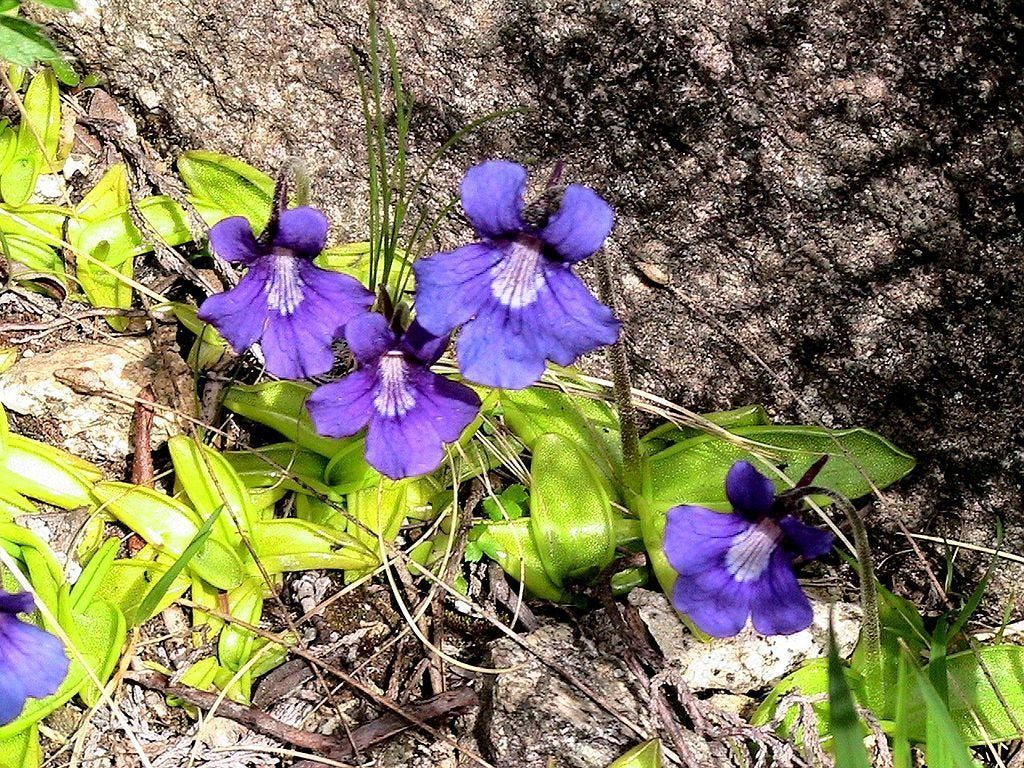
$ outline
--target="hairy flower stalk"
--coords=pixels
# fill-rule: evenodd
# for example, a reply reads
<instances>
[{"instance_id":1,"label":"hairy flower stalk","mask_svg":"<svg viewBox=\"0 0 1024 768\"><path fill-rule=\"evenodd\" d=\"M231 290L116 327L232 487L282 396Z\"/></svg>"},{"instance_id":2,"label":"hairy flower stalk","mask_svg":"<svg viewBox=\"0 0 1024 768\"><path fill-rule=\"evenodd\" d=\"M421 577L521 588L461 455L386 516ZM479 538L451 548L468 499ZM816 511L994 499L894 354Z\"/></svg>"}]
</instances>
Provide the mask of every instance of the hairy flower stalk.
<instances>
[{"instance_id":1,"label":"hairy flower stalk","mask_svg":"<svg viewBox=\"0 0 1024 768\"><path fill-rule=\"evenodd\" d=\"M638 419L632 396L632 379L625 349L624 336L620 334L619 338L611 345L608 352L612 371L613 391L620 424L620 437L623 449L625 486L634 492L640 493L642 480L642 463L639 439ZM598 274L598 290L601 300L615 311L616 307L614 274L612 257L607 248L597 260Z\"/></svg>"}]
</instances>

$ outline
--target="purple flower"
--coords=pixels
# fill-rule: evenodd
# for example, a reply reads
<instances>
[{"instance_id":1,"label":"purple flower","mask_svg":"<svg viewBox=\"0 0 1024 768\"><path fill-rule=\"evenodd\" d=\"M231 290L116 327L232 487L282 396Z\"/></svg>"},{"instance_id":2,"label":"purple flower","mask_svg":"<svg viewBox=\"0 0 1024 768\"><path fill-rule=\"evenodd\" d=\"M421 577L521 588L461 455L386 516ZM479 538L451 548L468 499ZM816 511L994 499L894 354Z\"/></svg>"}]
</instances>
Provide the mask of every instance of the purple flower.
<instances>
[{"instance_id":1,"label":"purple flower","mask_svg":"<svg viewBox=\"0 0 1024 768\"><path fill-rule=\"evenodd\" d=\"M282 212L269 244L258 241L245 217L227 217L210 230L210 245L224 259L246 265L248 270L235 289L208 297L200 308L199 317L215 326L237 352L242 352L260 340L268 371L282 378L304 378L329 371L333 363L332 341L341 335L346 322L371 308L374 296L353 277L318 268L311 262L324 248L329 223L323 213L310 207L299 207Z\"/></svg>"},{"instance_id":2,"label":"purple flower","mask_svg":"<svg viewBox=\"0 0 1024 768\"><path fill-rule=\"evenodd\" d=\"M17 613L29 613L34 610L34 601L30 592L11 594L0 589L0 725L11 722L21 713L27 697L42 698L55 693L67 675L69 662L60 639L42 629L17 618Z\"/></svg>"},{"instance_id":3,"label":"purple flower","mask_svg":"<svg viewBox=\"0 0 1024 768\"><path fill-rule=\"evenodd\" d=\"M680 506L669 509L665 534L665 555L679 575L672 599L677 610L689 616L700 629L713 636L726 637L737 634L751 616L755 630L766 635L786 635L808 628L812 620L811 605L794 577L793 562L797 555L813 560L831 552L833 536L784 513L788 506L777 502L773 483L747 461L734 463L726 479L726 494L735 512L721 513L697 506Z\"/></svg>"},{"instance_id":4,"label":"purple flower","mask_svg":"<svg viewBox=\"0 0 1024 768\"><path fill-rule=\"evenodd\" d=\"M392 479L425 474L437 469L444 456L444 444L457 440L479 411L481 402L474 390L429 371L448 345L448 337L436 337L428 333L415 321L399 339L382 315L374 313L360 316L348 324L344 335L360 367L340 380L320 387L308 399L308 408L317 431L329 437L345 437L355 434L368 424L366 457L369 464Z\"/></svg>"},{"instance_id":5,"label":"purple flower","mask_svg":"<svg viewBox=\"0 0 1024 768\"><path fill-rule=\"evenodd\" d=\"M546 359L561 365L571 365L580 355L617 340L621 325L608 307L598 302L572 270L572 265L596 253L612 229L614 217L611 207L592 189L572 184L565 189L560 208L535 228L524 219L524 195L527 171L515 163L495 160L473 167L466 173L461 186L462 207L482 240L451 252L439 253L415 263L417 287L417 318L427 331L441 336L464 324L456 343L460 368L467 378L483 385L521 390L537 381L544 372Z\"/></svg>"}]
</instances>

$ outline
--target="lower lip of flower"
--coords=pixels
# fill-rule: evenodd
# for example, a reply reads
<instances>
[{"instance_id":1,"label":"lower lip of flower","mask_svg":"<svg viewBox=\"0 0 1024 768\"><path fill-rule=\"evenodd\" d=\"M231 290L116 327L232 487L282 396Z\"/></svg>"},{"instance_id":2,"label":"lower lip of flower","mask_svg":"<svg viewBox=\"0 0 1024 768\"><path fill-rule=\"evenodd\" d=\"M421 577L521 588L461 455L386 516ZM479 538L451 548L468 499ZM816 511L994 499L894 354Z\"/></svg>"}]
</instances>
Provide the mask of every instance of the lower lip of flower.
<instances>
[{"instance_id":1,"label":"lower lip of flower","mask_svg":"<svg viewBox=\"0 0 1024 768\"><path fill-rule=\"evenodd\" d=\"M533 237L521 237L512 241L509 254L491 269L490 274L492 278L491 289L492 294L500 303L513 309L518 309L532 304L536 299L545 282L540 266L542 243Z\"/></svg>"},{"instance_id":2,"label":"lower lip of flower","mask_svg":"<svg viewBox=\"0 0 1024 768\"><path fill-rule=\"evenodd\" d=\"M777 523L770 519L765 519L751 526L736 536L726 554L726 567L737 582L755 581L761 577L767 567L772 554L783 536L783 531Z\"/></svg>"},{"instance_id":3,"label":"lower lip of flower","mask_svg":"<svg viewBox=\"0 0 1024 768\"><path fill-rule=\"evenodd\" d=\"M299 274L299 258L290 252L283 252L279 249L274 250L271 274L266 287L268 307L284 316L288 316L294 313L304 299L303 289L305 285Z\"/></svg>"},{"instance_id":4,"label":"lower lip of flower","mask_svg":"<svg viewBox=\"0 0 1024 768\"><path fill-rule=\"evenodd\" d=\"M378 413L386 417L401 417L414 407L416 401L415 397L407 385L407 364L401 352L389 352L382 357L379 363L380 387L374 398L374 405Z\"/></svg>"}]
</instances>

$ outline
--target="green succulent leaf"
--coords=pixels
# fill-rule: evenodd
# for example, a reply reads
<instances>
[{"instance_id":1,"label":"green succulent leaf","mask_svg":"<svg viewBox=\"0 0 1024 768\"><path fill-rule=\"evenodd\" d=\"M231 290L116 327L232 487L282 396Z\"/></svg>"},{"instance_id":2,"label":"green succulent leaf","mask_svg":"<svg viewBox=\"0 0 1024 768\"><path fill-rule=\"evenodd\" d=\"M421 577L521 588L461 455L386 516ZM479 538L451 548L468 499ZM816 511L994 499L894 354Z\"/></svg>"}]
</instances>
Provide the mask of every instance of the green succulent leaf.
<instances>
[{"instance_id":1,"label":"green succulent leaf","mask_svg":"<svg viewBox=\"0 0 1024 768\"><path fill-rule=\"evenodd\" d=\"M127 625L124 615L114 603L101 600L93 600L85 606L83 610L74 610L73 615L77 633L75 640L76 647L101 683L105 683L112 673L118 662L127 634ZM79 693L88 707L95 707L101 699L100 689L88 679Z\"/></svg>"},{"instance_id":2,"label":"green succulent leaf","mask_svg":"<svg viewBox=\"0 0 1024 768\"><path fill-rule=\"evenodd\" d=\"M540 437L547 434L557 434L573 441L590 456L611 491L615 479L621 476L622 456L618 418L613 408L605 400L570 395L557 390L534 387L523 390L499 392L505 422L517 437L531 450Z\"/></svg>"},{"instance_id":3,"label":"green succulent leaf","mask_svg":"<svg viewBox=\"0 0 1024 768\"><path fill-rule=\"evenodd\" d=\"M615 556L616 530L609 496L598 470L574 440L558 434L545 434L534 440L531 468L531 499L530 530L546 573L555 584L561 586L565 581L591 578L609 565Z\"/></svg>"},{"instance_id":4,"label":"green succulent leaf","mask_svg":"<svg viewBox=\"0 0 1024 768\"><path fill-rule=\"evenodd\" d=\"M1024 646L1008 645L995 645L949 655L945 660L948 694L948 716L960 739L968 745L981 745L1015 740L1024 736L1018 729L1024 714ZM908 734L912 740L923 741L927 739L927 720L934 715L931 705L922 697L916 697L909 703ZM986 668L991 677L991 682L986 674Z\"/></svg>"},{"instance_id":5,"label":"green succulent leaf","mask_svg":"<svg viewBox=\"0 0 1024 768\"><path fill-rule=\"evenodd\" d=\"M380 562L376 553L349 534L304 520L287 518L256 521L252 529L252 540L261 564L266 571L271 574L302 570L323 569L355 570L375 567Z\"/></svg>"},{"instance_id":6,"label":"green succulent leaf","mask_svg":"<svg viewBox=\"0 0 1024 768\"><path fill-rule=\"evenodd\" d=\"M661 451L676 443L709 434L705 431L694 427L680 427L670 422L666 422L644 435L641 441L641 447L645 455L652 455ZM726 411L702 414L703 418L727 430L753 426L766 426L772 424L763 406L754 404Z\"/></svg>"},{"instance_id":7,"label":"green succulent leaf","mask_svg":"<svg viewBox=\"0 0 1024 768\"><path fill-rule=\"evenodd\" d=\"M25 117L20 124L13 158L8 162L0 179L0 194L6 202L15 207L23 206L33 194L39 174L57 171L57 154L60 132L60 105L58 85L54 73L48 69L43 69L32 78L24 98ZM12 22L29 23L10 17L0 17L0 50L5 50L4 43L5 24Z\"/></svg>"},{"instance_id":8,"label":"green succulent leaf","mask_svg":"<svg viewBox=\"0 0 1024 768\"><path fill-rule=\"evenodd\" d=\"M830 458L813 481L817 485L826 487L852 499L872 493L873 485L883 489L908 474L914 466L914 459L877 434L861 428L837 430L806 426L754 426L733 429L734 434L759 445L758 452L772 455L772 464L782 466L789 483L776 478L776 484L780 491L790 487L824 454ZM763 459L743 446L709 434L681 442L651 457L650 462L654 505L667 508L679 504L695 504L719 510L730 509L725 494L725 478L730 467L737 461L745 459L764 466Z\"/></svg>"},{"instance_id":9,"label":"green succulent leaf","mask_svg":"<svg viewBox=\"0 0 1024 768\"><path fill-rule=\"evenodd\" d=\"M563 603L571 602L569 595L548 576L530 531L530 523L528 519L522 518L514 521L487 524L475 542L482 552L501 566L503 570L515 579L522 582L530 593L540 598Z\"/></svg>"},{"instance_id":10,"label":"green succulent leaf","mask_svg":"<svg viewBox=\"0 0 1024 768\"><path fill-rule=\"evenodd\" d=\"M78 217L87 221L92 221L110 216L127 209L130 203L130 197L126 170L124 163L118 163L111 166L96 184L84 196L75 209Z\"/></svg>"},{"instance_id":11,"label":"green succulent leaf","mask_svg":"<svg viewBox=\"0 0 1024 768\"><path fill-rule=\"evenodd\" d=\"M248 491L230 463L218 452L185 435L177 435L167 441L177 481L181 483L193 507L204 521L223 507L223 514L218 515L214 536L227 546L238 541L238 524L244 533L249 530L255 518L255 511L250 504Z\"/></svg>"},{"instance_id":12,"label":"green succulent leaf","mask_svg":"<svg viewBox=\"0 0 1024 768\"><path fill-rule=\"evenodd\" d=\"M196 513L180 502L148 488L117 482L103 482L94 487L93 492L105 511L133 530L159 551L176 558L180 557L198 533L202 522ZM210 537L189 563L189 570L221 589L231 589L241 584L245 571L241 560L233 549Z\"/></svg>"},{"instance_id":13,"label":"green succulent leaf","mask_svg":"<svg viewBox=\"0 0 1024 768\"><path fill-rule=\"evenodd\" d=\"M628 751L609 765L608 768L662 768L663 764L662 757L662 748L660 739L655 738L641 744Z\"/></svg>"},{"instance_id":14,"label":"green succulent leaf","mask_svg":"<svg viewBox=\"0 0 1024 768\"><path fill-rule=\"evenodd\" d=\"M103 582L108 576L114 563L120 544L119 539L114 538L106 540L98 551L91 557L70 592L71 607L81 610L92 601Z\"/></svg>"},{"instance_id":15,"label":"green succulent leaf","mask_svg":"<svg viewBox=\"0 0 1024 768\"><path fill-rule=\"evenodd\" d=\"M229 613L234 617L250 625L258 625L262 615L263 601L263 584L259 577L253 577L245 580L242 584L228 592L227 599ZM254 633L240 626L230 623L222 630L218 643L218 658L222 666L236 672L249 660L255 638Z\"/></svg>"},{"instance_id":16,"label":"green succulent leaf","mask_svg":"<svg viewBox=\"0 0 1024 768\"><path fill-rule=\"evenodd\" d=\"M76 275L86 296L94 306L127 309L131 307L132 288L128 281L134 277L134 258L153 249L149 236L137 229L127 206L112 213L83 222L69 221L68 240L74 250L88 255L116 272L111 273L86 258L78 258ZM169 197L155 196L137 202L137 210L157 235L169 246L180 245L193 240L184 212L178 204ZM122 331L127 327L127 318L111 317L107 321L115 330Z\"/></svg>"},{"instance_id":17,"label":"green succulent leaf","mask_svg":"<svg viewBox=\"0 0 1024 768\"><path fill-rule=\"evenodd\" d=\"M229 216L244 216L249 220L255 232L261 232L268 222L272 201L274 185L273 179L262 172L232 157L208 151L189 151L180 156L177 162L178 172L192 193L193 201L208 224L212 225Z\"/></svg>"},{"instance_id":18,"label":"green succulent leaf","mask_svg":"<svg viewBox=\"0 0 1024 768\"><path fill-rule=\"evenodd\" d=\"M305 408L305 403L312 391L312 386L296 382L283 380L265 382L253 385L234 385L226 390L223 401L224 407L244 417L275 430L291 441L303 448L329 458L343 451L351 445L351 440L339 440L322 437L317 433Z\"/></svg>"},{"instance_id":19,"label":"green succulent leaf","mask_svg":"<svg viewBox=\"0 0 1024 768\"><path fill-rule=\"evenodd\" d=\"M6 478L6 486L18 493L66 509L73 509L93 504L90 492L93 483L102 477L100 470L94 465L53 446L14 434L9 434L7 450L0 459L0 476Z\"/></svg>"},{"instance_id":20,"label":"green succulent leaf","mask_svg":"<svg viewBox=\"0 0 1024 768\"><path fill-rule=\"evenodd\" d=\"M17 766L21 768L40 768L42 761L42 755L37 724L34 723L28 727L0 741L0 766Z\"/></svg>"}]
</instances>

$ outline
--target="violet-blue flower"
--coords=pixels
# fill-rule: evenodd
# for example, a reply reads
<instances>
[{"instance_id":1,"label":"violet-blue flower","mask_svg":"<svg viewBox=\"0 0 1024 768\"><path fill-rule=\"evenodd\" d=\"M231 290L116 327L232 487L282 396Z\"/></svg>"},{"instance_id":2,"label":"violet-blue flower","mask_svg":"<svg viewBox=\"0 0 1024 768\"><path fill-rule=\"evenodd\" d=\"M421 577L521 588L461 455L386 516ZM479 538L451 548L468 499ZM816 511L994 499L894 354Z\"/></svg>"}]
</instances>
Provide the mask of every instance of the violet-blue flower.
<instances>
[{"instance_id":1,"label":"violet-blue flower","mask_svg":"<svg viewBox=\"0 0 1024 768\"><path fill-rule=\"evenodd\" d=\"M17 617L18 613L29 613L34 610L33 596L27 592L11 594L0 589L0 725L11 722L21 713L27 697L42 698L55 693L67 675L69 664L62 642L52 634Z\"/></svg>"},{"instance_id":2,"label":"violet-blue flower","mask_svg":"<svg viewBox=\"0 0 1024 768\"><path fill-rule=\"evenodd\" d=\"M444 458L444 444L457 440L479 412L481 401L473 389L432 372L429 367L438 360L448 344L448 336L437 337L428 333L415 321L399 338L382 315L372 313L360 316L348 324L344 335L360 368L337 381L321 386L310 397L307 405L315 427L320 434L332 437L352 436L367 426L366 457L369 464L392 479L426 474L436 469Z\"/></svg>"},{"instance_id":3,"label":"violet-blue flower","mask_svg":"<svg viewBox=\"0 0 1024 768\"><path fill-rule=\"evenodd\" d=\"M616 341L621 325L608 307L598 301L571 269L573 264L596 254L613 227L614 211L595 191L580 185L567 186L558 209L535 227L524 218L524 194L528 172L520 165L494 159L467 171L460 188L463 208L482 241L415 262L417 319L430 332L441 336L462 325L457 344L459 366L466 379L489 386L521 390L537 381L544 372L546 359L561 365L571 365L580 355Z\"/></svg>"},{"instance_id":4,"label":"violet-blue flower","mask_svg":"<svg viewBox=\"0 0 1024 768\"><path fill-rule=\"evenodd\" d=\"M813 619L810 603L797 582L792 563L798 555L808 559L820 558L832 551L832 534L801 522L788 513L789 505L778 503L773 483L747 461L735 463L726 477L726 493L734 512L722 513L698 506L677 506L668 511L664 550L670 564L679 574L672 599L676 609L687 616L703 631L718 638L736 635L751 617L755 630L764 635L787 635L807 628Z\"/></svg>"},{"instance_id":5,"label":"violet-blue flower","mask_svg":"<svg viewBox=\"0 0 1024 768\"><path fill-rule=\"evenodd\" d=\"M311 262L325 246L328 223L323 213L311 207L299 207L281 212L267 241L257 240L247 219L232 216L219 222L210 230L210 243L215 252L228 261L242 263L249 268L235 289L208 297L200 308L199 317L215 326L236 351L240 353L260 341L268 372L283 378L302 378L328 372L333 364L332 341L341 335L347 322L357 315L368 312L374 296L353 277L319 268Z\"/></svg>"}]
</instances>

